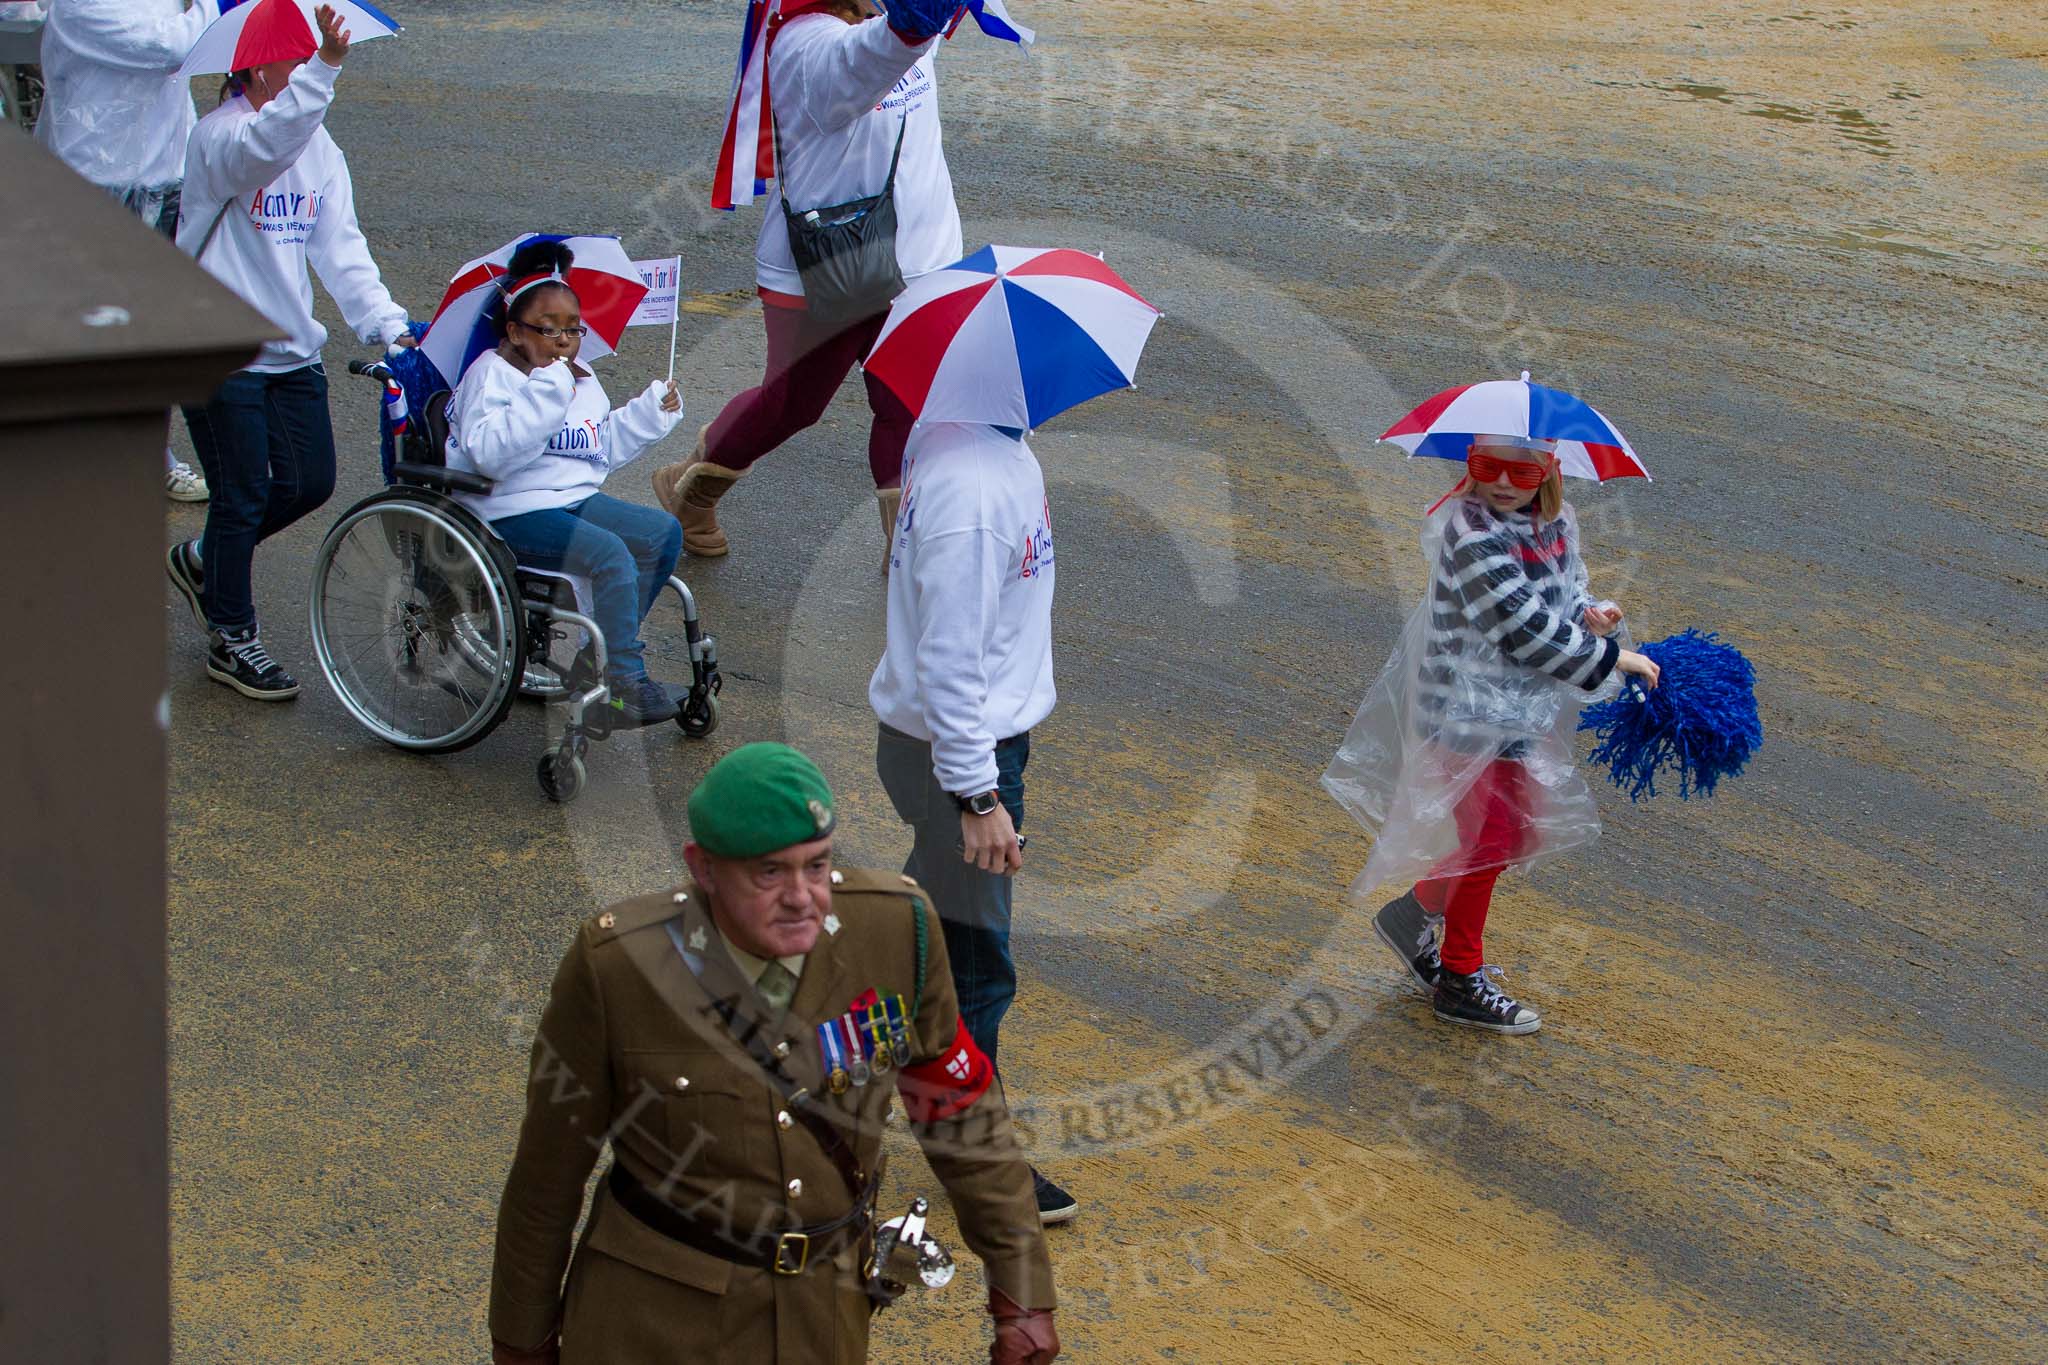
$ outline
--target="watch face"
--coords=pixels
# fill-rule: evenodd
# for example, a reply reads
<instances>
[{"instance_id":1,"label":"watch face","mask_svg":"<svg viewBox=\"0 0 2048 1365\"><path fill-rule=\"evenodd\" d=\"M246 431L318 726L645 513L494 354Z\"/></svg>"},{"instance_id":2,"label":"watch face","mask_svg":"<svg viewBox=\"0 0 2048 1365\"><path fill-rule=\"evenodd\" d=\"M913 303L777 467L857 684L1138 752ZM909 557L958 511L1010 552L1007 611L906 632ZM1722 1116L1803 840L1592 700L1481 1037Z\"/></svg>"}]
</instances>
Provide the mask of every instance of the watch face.
<instances>
[{"instance_id":1,"label":"watch face","mask_svg":"<svg viewBox=\"0 0 2048 1365\"><path fill-rule=\"evenodd\" d=\"M997 795L993 792L984 792L967 798L963 803L964 807L976 815L987 815L993 813L998 803Z\"/></svg>"}]
</instances>

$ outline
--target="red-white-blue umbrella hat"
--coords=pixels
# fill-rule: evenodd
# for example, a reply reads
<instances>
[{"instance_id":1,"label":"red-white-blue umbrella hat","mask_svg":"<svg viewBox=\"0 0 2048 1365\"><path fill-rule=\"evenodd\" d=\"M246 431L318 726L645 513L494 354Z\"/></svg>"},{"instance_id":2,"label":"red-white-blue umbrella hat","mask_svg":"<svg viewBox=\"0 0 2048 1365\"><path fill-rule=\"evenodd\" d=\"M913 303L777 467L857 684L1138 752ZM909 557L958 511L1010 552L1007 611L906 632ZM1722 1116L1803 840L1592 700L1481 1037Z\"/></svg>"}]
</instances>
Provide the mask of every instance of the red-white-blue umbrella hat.
<instances>
[{"instance_id":1,"label":"red-white-blue umbrella hat","mask_svg":"<svg viewBox=\"0 0 2048 1365\"><path fill-rule=\"evenodd\" d=\"M464 265L453 277L419 346L451 386L459 381L472 361L498 344L498 336L488 316L501 288L517 284L506 277L513 254L528 242L555 241L566 243L574 258L563 279L578 297L583 323L589 330L578 356L585 361L613 354L632 315L648 291L639 272L616 237L528 234Z\"/></svg>"},{"instance_id":2,"label":"red-white-blue umbrella hat","mask_svg":"<svg viewBox=\"0 0 2048 1365\"><path fill-rule=\"evenodd\" d=\"M1494 435L1553 442L1561 474L1598 481L1629 477L1650 478L1647 469L1617 427L1591 405L1569 393L1531 382L1526 370L1518 380L1488 381L1447 389L1424 402L1391 426L1380 439L1403 448L1410 456L1440 458L1463 463L1476 435Z\"/></svg>"},{"instance_id":3,"label":"red-white-blue umbrella hat","mask_svg":"<svg viewBox=\"0 0 2048 1365\"><path fill-rule=\"evenodd\" d=\"M864 369L896 394L919 420L971 422L1030 429L1069 408L1110 390L1133 387L1139 358L1159 313L1098 257L1075 249L990 246L910 284L894 303Z\"/></svg>"},{"instance_id":4,"label":"red-white-blue umbrella hat","mask_svg":"<svg viewBox=\"0 0 2048 1365\"><path fill-rule=\"evenodd\" d=\"M305 60L317 52L319 41L315 0L254 0L226 10L204 29L177 73L181 77L240 71L272 62ZM352 43L397 34L402 27L395 19L361 0L326 0L340 17Z\"/></svg>"}]
</instances>

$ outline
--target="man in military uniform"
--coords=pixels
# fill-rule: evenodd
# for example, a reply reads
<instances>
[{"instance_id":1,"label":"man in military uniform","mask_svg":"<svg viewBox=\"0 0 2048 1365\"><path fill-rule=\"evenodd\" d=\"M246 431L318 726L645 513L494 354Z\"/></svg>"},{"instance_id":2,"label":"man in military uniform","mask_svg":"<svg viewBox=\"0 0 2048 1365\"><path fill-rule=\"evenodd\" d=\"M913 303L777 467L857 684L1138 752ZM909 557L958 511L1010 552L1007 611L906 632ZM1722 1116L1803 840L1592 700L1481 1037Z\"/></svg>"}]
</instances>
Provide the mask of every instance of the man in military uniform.
<instances>
[{"instance_id":1,"label":"man in military uniform","mask_svg":"<svg viewBox=\"0 0 2048 1365\"><path fill-rule=\"evenodd\" d=\"M526 1115L500 1207L489 1319L496 1365L670 1365L674 1362L864 1362L876 1282L872 1257L882 1129L899 1094L927 1160L950 1195L965 1242L985 1263L998 1365L1043 1365L1058 1355L1052 1277L1029 1174L992 1068L961 1024L939 924L925 897L907 878L832 868L833 797L815 764L787 745L749 744L717 763L689 799L691 881L679 889L623 902L586 921L558 971L533 1049ZM613 1155L579 1243L575 1235L588 1175L607 1144Z\"/></svg>"}]
</instances>

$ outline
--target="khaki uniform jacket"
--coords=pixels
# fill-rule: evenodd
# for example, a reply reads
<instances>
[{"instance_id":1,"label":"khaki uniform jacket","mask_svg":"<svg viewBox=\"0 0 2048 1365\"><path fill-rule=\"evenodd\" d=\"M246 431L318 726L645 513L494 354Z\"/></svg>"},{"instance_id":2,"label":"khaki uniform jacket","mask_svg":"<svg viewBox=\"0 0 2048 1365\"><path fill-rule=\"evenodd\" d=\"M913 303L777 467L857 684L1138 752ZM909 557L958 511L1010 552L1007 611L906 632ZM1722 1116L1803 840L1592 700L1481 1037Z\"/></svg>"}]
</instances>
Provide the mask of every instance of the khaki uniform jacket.
<instances>
[{"instance_id":1,"label":"khaki uniform jacket","mask_svg":"<svg viewBox=\"0 0 2048 1365\"><path fill-rule=\"evenodd\" d=\"M832 1096L815 1028L869 989L914 1000L913 1065L944 1055L954 1039L959 1012L938 921L922 892L903 877L842 869L832 898L839 931L819 934L786 1015L767 1020L768 1009L725 951L696 886L626 901L585 922L559 969L533 1048L526 1114L499 1213L489 1319L492 1336L513 1347L536 1348L560 1327L563 1365L655 1365L685 1360L753 1365L865 1361L869 1312L857 1245L792 1277L700 1252L638 1221L600 1181L581 1243L572 1249L587 1180L603 1148L647 1189L662 1190L671 1205L744 1236L830 1222L853 1205L845 1176L809 1129L785 1117L785 1099L735 1040L712 1004L720 997L790 1047L784 1069L817 1097L870 1173L880 1156L882 1124L895 1096L897 1069ZM1026 1308L1054 1307L1051 1272L1032 1184L998 1083L958 1116L914 1129L930 1164L950 1195L966 1244L985 1262L990 1282ZM922 993L916 993L916 915L924 919L927 958ZM690 971L669 927L696 951L702 981Z\"/></svg>"}]
</instances>

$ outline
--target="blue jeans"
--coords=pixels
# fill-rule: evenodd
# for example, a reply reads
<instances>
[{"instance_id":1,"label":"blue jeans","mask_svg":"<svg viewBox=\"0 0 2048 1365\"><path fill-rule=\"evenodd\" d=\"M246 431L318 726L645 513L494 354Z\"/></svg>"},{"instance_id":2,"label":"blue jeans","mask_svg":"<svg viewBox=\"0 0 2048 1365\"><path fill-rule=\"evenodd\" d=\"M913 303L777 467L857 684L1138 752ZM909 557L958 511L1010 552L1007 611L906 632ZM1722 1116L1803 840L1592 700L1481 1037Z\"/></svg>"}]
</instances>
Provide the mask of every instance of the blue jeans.
<instances>
[{"instance_id":1,"label":"blue jeans","mask_svg":"<svg viewBox=\"0 0 2048 1365\"><path fill-rule=\"evenodd\" d=\"M599 492L574 505L501 517L491 523L522 565L586 577L591 584L592 616L605 637L611 677L622 680L637 679L647 673L639 627L674 569L682 549L681 525L667 512L634 504Z\"/></svg>"},{"instance_id":2,"label":"blue jeans","mask_svg":"<svg viewBox=\"0 0 2048 1365\"><path fill-rule=\"evenodd\" d=\"M201 551L203 578L200 596L202 613L213 628L231 632L255 625L251 569L256 546L324 504L334 490L336 461L325 370L318 363L279 374L244 370L231 375L205 405L182 409L211 493Z\"/></svg>"},{"instance_id":3,"label":"blue jeans","mask_svg":"<svg viewBox=\"0 0 2048 1365\"><path fill-rule=\"evenodd\" d=\"M1013 877L983 872L963 859L959 807L933 776L931 745L883 725L878 738L877 771L899 817L913 828L914 844L903 870L930 894L940 919L963 1024L992 1062L997 1060L1000 1025L1015 996L1017 978L1011 947ZM1030 752L1029 733L1000 741L995 748L999 798L1020 832L1024 824L1024 772Z\"/></svg>"}]
</instances>

